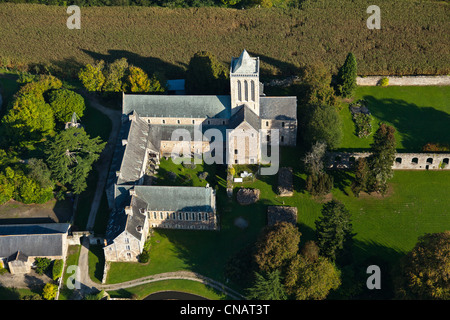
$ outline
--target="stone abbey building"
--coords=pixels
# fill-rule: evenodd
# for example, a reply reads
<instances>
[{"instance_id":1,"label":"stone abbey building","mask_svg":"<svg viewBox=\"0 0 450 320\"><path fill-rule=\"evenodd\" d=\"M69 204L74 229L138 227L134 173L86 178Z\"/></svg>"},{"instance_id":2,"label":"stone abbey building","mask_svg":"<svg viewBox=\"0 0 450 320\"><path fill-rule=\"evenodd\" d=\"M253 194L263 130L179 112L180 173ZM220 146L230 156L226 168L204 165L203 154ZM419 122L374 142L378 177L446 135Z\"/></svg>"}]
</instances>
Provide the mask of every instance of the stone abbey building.
<instances>
[{"instance_id":1,"label":"stone abbey building","mask_svg":"<svg viewBox=\"0 0 450 320\"><path fill-rule=\"evenodd\" d=\"M217 230L219 226L216 211L215 190L210 187L174 187L152 185L151 176L158 168L160 157L174 155L203 157L207 154L218 159L219 163L236 164L254 164L263 162L262 146L269 142L287 146L295 146L297 134L297 97L267 97L263 92L263 86L259 79L259 57L251 57L245 49L240 56L231 60L230 73L230 95L175 95L123 94L122 107L122 124L107 184L107 195L111 213L106 232L104 251L106 261L136 261L143 248L150 227L159 228L207 230ZM224 151L218 156L215 152L218 145Z\"/></svg>"}]
</instances>

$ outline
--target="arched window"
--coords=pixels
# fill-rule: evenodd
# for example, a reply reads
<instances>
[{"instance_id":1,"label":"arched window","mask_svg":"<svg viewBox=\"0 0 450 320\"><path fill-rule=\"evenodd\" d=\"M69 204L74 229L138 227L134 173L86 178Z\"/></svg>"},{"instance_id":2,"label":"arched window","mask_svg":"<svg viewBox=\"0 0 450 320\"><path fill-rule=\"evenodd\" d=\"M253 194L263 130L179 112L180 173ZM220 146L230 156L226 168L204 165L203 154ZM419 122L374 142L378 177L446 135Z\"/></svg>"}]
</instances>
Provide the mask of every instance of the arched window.
<instances>
[{"instance_id":1,"label":"arched window","mask_svg":"<svg viewBox=\"0 0 450 320\"><path fill-rule=\"evenodd\" d=\"M416 157L414 158L413 158L411 163L414 164L418 164L418 158Z\"/></svg>"},{"instance_id":2,"label":"arched window","mask_svg":"<svg viewBox=\"0 0 450 320\"><path fill-rule=\"evenodd\" d=\"M189 220L189 214L187 211L185 214L185 220Z\"/></svg>"},{"instance_id":3,"label":"arched window","mask_svg":"<svg viewBox=\"0 0 450 320\"><path fill-rule=\"evenodd\" d=\"M244 82L244 87L245 101L248 101L249 100L248 95L248 83L246 79Z\"/></svg>"},{"instance_id":4,"label":"arched window","mask_svg":"<svg viewBox=\"0 0 450 320\"><path fill-rule=\"evenodd\" d=\"M201 213L198 213L198 221L201 221L202 220L202 216Z\"/></svg>"},{"instance_id":5,"label":"arched window","mask_svg":"<svg viewBox=\"0 0 450 320\"><path fill-rule=\"evenodd\" d=\"M238 100L241 101L242 99L241 85L241 81L239 80L238 79L237 84L238 96Z\"/></svg>"},{"instance_id":6,"label":"arched window","mask_svg":"<svg viewBox=\"0 0 450 320\"><path fill-rule=\"evenodd\" d=\"M433 162L433 158L428 158L427 161L428 164L432 164Z\"/></svg>"},{"instance_id":7,"label":"arched window","mask_svg":"<svg viewBox=\"0 0 450 320\"><path fill-rule=\"evenodd\" d=\"M397 164L401 164L402 162L402 158L398 157L395 159L395 161Z\"/></svg>"},{"instance_id":8,"label":"arched window","mask_svg":"<svg viewBox=\"0 0 450 320\"><path fill-rule=\"evenodd\" d=\"M251 97L252 101L253 101L257 100L255 98L255 83L252 79L251 84Z\"/></svg>"},{"instance_id":9,"label":"arched window","mask_svg":"<svg viewBox=\"0 0 450 320\"><path fill-rule=\"evenodd\" d=\"M191 220L195 221L196 220L195 213L192 213L191 216Z\"/></svg>"},{"instance_id":10,"label":"arched window","mask_svg":"<svg viewBox=\"0 0 450 320\"><path fill-rule=\"evenodd\" d=\"M163 219L163 212L160 212L160 219Z\"/></svg>"},{"instance_id":11,"label":"arched window","mask_svg":"<svg viewBox=\"0 0 450 320\"><path fill-rule=\"evenodd\" d=\"M204 220L207 221L208 221L208 214L206 211L204 215Z\"/></svg>"},{"instance_id":12,"label":"arched window","mask_svg":"<svg viewBox=\"0 0 450 320\"><path fill-rule=\"evenodd\" d=\"M153 212L153 216L156 221L157 218L157 213L155 212Z\"/></svg>"}]
</instances>

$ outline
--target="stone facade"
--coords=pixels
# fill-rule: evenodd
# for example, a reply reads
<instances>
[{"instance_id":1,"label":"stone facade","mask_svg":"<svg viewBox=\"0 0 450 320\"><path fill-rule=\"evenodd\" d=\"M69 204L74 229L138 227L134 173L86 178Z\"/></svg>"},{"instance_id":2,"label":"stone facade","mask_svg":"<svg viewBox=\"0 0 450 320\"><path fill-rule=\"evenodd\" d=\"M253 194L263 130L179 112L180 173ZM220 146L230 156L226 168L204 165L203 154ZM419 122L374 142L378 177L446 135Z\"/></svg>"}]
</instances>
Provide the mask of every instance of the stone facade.
<instances>
[{"instance_id":1,"label":"stone facade","mask_svg":"<svg viewBox=\"0 0 450 320\"><path fill-rule=\"evenodd\" d=\"M394 162L391 169L398 170L450 170L449 161L450 157L450 153L396 153ZM336 152L327 153L327 162L329 168L345 169L353 167L356 160L362 157L367 157L371 154L369 153Z\"/></svg>"}]
</instances>

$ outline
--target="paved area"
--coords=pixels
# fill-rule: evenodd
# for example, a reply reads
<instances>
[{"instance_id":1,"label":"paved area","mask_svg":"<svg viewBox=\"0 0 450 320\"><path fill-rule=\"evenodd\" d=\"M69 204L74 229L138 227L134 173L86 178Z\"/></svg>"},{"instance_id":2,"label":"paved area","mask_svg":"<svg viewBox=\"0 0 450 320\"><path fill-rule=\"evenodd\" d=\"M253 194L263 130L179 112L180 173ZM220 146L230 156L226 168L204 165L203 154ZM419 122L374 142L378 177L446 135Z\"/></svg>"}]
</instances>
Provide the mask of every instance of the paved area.
<instances>
[{"instance_id":1,"label":"paved area","mask_svg":"<svg viewBox=\"0 0 450 320\"><path fill-rule=\"evenodd\" d=\"M92 204L86 228L87 231L92 231L95 223L95 219L105 187L107 180L110 165L116 143L117 136L120 129L121 121L121 112L117 110L113 110L105 107L99 103L95 97L89 94L87 98L88 98L91 106L108 116L111 121L112 125L110 136L104 149L101 154L99 159L96 164L98 172L98 180L95 193Z\"/></svg>"}]
</instances>

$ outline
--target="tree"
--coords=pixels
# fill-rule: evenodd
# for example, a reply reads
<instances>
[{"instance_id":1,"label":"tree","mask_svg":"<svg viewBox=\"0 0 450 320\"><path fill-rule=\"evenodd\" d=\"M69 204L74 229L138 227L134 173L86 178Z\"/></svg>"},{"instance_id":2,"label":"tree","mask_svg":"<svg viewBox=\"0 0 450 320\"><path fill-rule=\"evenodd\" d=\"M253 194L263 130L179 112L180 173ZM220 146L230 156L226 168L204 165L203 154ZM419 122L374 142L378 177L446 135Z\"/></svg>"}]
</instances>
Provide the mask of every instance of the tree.
<instances>
[{"instance_id":1,"label":"tree","mask_svg":"<svg viewBox=\"0 0 450 320\"><path fill-rule=\"evenodd\" d=\"M324 166L323 161L324 155L325 157L326 149L327 147L325 142L320 141L316 141L313 145L310 152L307 153L304 158L305 167L306 167L308 173L312 175L317 174L323 171Z\"/></svg>"},{"instance_id":2,"label":"tree","mask_svg":"<svg viewBox=\"0 0 450 320\"><path fill-rule=\"evenodd\" d=\"M368 177L370 172L369 171L367 160L366 158L362 157L357 160L356 165L355 174L355 178L351 185L351 188L353 192L356 196L359 196L360 192L368 190L367 189L367 185Z\"/></svg>"},{"instance_id":3,"label":"tree","mask_svg":"<svg viewBox=\"0 0 450 320\"><path fill-rule=\"evenodd\" d=\"M262 233L256 244L255 261L260 271L269 272L278 269L283 268L288 262L292 258L297 254L301 234L298 230L297 227L290 223L285 222L281 222L266 228Z\"/></svg>"},{"instance_id":4,"label":"tree","mask_svg":"<svg viewBox=\"0 0 450 320\"><path fill-rule=\"evenodd\" d=\"M103 60L99 60L94 64L88 64L78 73L78 77L87 91L101 91L103 86L105 82L105 77L103 71L105 64Z\"/></svg>"},{"instance_id":5,"label":"tree","mask_svg":"<svg viewBox=\"0 0 450 320\"><path fill-rule=\"evenodd\" d=\"M334 264L324 257L319 257L314 262L300 255L296 255L291 261L287 269L284 283L287 293L294 296L298 300L321 300L326 298L330 291L338 288L341 283L339 270L335 266Z\"/></svg>"},{"instance_id":6,"label":"tree","mask_svg":"<svg viewBox=\"0 0 450 320\"><path fill-rule=\"evenodd\" d=\"M202 94L206 95L211 94L217 95L218 94L229 94L228 72L227 68L221 63L217 59L214 55L206 51L199 51L191 58L187 69L186 84L186 89L189 94Z\"/></svg>"},{"instance_id":7,"label":"tree","mask_svg":"<svg viewBox=\"0 0 450 320\"><path fill-rule=\"evenodd\" d=\"M394 127L382 123L374 136L374 140L371 146L371 155L368 160L368 164L370 172L367 183L368 192L379 192L383 194L387 193L387 181L393 177L393 171L392 166L395 159L396 148L395 131Z\"/></svg>"},{"instance_id":8,"label":"tree","mask_svg":"<svg viewBox=\"0 0 450 320\"><path fill-rule=\"evenodd\" d=\"M308 173L306 184L306 190L313 195L321 195L326 194L332 190L333 184L333 177L327 174L324 170L323 158L324 158L326 150L326 143L322 142L315 142L312 147L310 152L305 155L304 161L306 169Z\"/></svg>"},{"instance_id":9,"label":"tree","mask_svg":"<svg viewBox=\"0 0 450 320\"><path fill-rule=\"evenodd\" d=\"M42 275L47 271L51 264L51 260L48 258L42 257L38 257L36 258L35 259L36 273L39 273L37 274Z\"/></svg>"},{"instance_id":10,"label":"tree","mask_svg":"<svg viewBox=\"0 0 450 320\"><path fill-rule=\"evenodd\" d=\"M335 107L323 104L319 105L309 105L307 108L308 110L305 116L303 131L304 131L303 135L306 143L311 146L318 141L324 142L329 148L333 149L338 147L342 138L342 121Z\"/></svg>"},{"instance_id":11,"label":"tree","mask_svg":"<svg viewBox=\"0 0 450 320\"><path fill-rule=\"evenodd\" d=\"M2 173L0 173L0 205L12 199L14 192L14 184L10 183L9 179Z\"/></svg>"},{"instance_id":12,"label":"tree","mask_svg":"<svg viewBox=\"0 0 450 320\"><path fill-rule=\"evenodd\" d=\"M150 79L148 76L140 67L130 66L128 70L127 81L125 87L125 91L134 92L152 92L161 93L165 91L165 88L161 84L155 74Z\"/></svg>"},{"instance_id":13,"label":"tree","mask_svg":"<svg viewBox=\"0 0 450 320\"><path fill-rule=\"evenodd\" d=\"M97 160L106 143L101 142L100 137L90 138L83 128L70 128L63 131L57 135L48 143L46 152L48 165L54 177L63 184L71 184L75 193L79 194L87 188L86 180L88 175L92 168L92 164Z\"/></svg>"},{"instance_id":14,"label":"tree","mask_svg":"<svg viewBox=\"0 0 450 320\"><path fill-rule=\"evenodd\" d=\"M301 252L302 256L303 256L313 262L317 260L319 257L320 249L314 241L310 240L311 241L306 242L304 246L302 247Z\"/></svg>"},{"instance_id":15,"label":"tree","mask_svg":"<svg viewBox=\"0 0 450 320\"><path fill-rule=\"evenodd\" d=\"M356 80L357 74L357 63L354 54L350 52L347 57L343 65L340 69L337 76L337 89L340 94L344 97L348 97L352 96L357 86Z\"/></svg>"},{"instance_id":16,"label":"tree","mask_svg":"<svg viewBox=\"0 0 450 320\"><path fill-rule=\"evenodd\" d=\"M107 65L104 72L105 76L105 80L103 85L102 90L108 92L119 92L123 90L123 84L122 80L126 73L129 66L126 58L117 59L117 60Z\"/></svg>"},{"instance_id":17,"label":"tree","mask_svg":"<svg viewBox=\"0 0 450 320\"><path fill-rule=\"evenodd\" d=\"M43 298L46 300L54 300L56 297L58 286L52 283L48 283L44 286L43 291Z\"/></svg>"},{"instance_id":18,"label":"tree","mask_svg":"<svg viewBox=\"0 0 450 320\"><path fill-rule=\"evenodd\" d=\"M427 299L450 300L450 231L445 231L441 233L426 234L418 239L418 241L414 248L404 257L400 264L400 270L396 282L396 293L398 298L407 299Z\"/></svg>"},{"instance_id":19,"label":"tree","mask_svg":"<svg viewBox=\"0 0 450 320\"><path fill-rule=\"evenodd\" d=\"M82 117L84 113L85 107L85 102L83 97L73 91L66 89L60 89L49 92L49 102L54 114L56 120L62 123L65 123L70 121L74 112L76 113L78 117Z\"/></svg>"},{"instance_id":20,"label":"tree","mask_svg":"<svg viewBox=\"0 0 450 320\"><path fill-rule=\"evenodd\" d=\"M307 104L322 104L329 105L334 107L338 107L338 101L334 90L331 86L331 81L332 77L328 68L321 62L317 62L306 66L303 71L301 83L295 86L299 91L299 102L304 105Z\"/></svg>"},{"instance_id":21,"label":"tree","mask_svg":"<svg viewBox=\"0 0 450 320\"><path fill-rule=\"evenodd\" d=\"M347 249L353 236L352 229L351 217L349 212L342 203L336 200L331 200L324 205L321 212L322 216L315 221L316 229L317 243L320 249L320 254L334 261L341 252L345 249Z\"/></svg>"},{"instance_id":22,"label":"tree","mask_svg":"<svg viewBox=\"0 0 450 320\"><path fill-rule=\"evenodd\" d=\"M52 134L55 126L54 114L51 108L46 102L43 96L44 92L54 89L59 89L62 84L60 80L52 76L40 76L36 82L31 82L24 85L15 95L11 106L3 118L0 126L2 133L1 135L3 144L10 145L33 142L41 140L44 136Z\"/></svg>"},{"instance_id":23,"label":"tree","mask_svg":"<svg viewBox=\"0 0 450 320\"><path fill-rule=\"evenodd\" d=\"M255 300L286 300L287 298L285 290L281 280L280 270L275 270L268 273L266 277L256 272L255 273L255 282L253 286L247 290L248 292L247 298Z\"/></svg>"}]
</instances>

